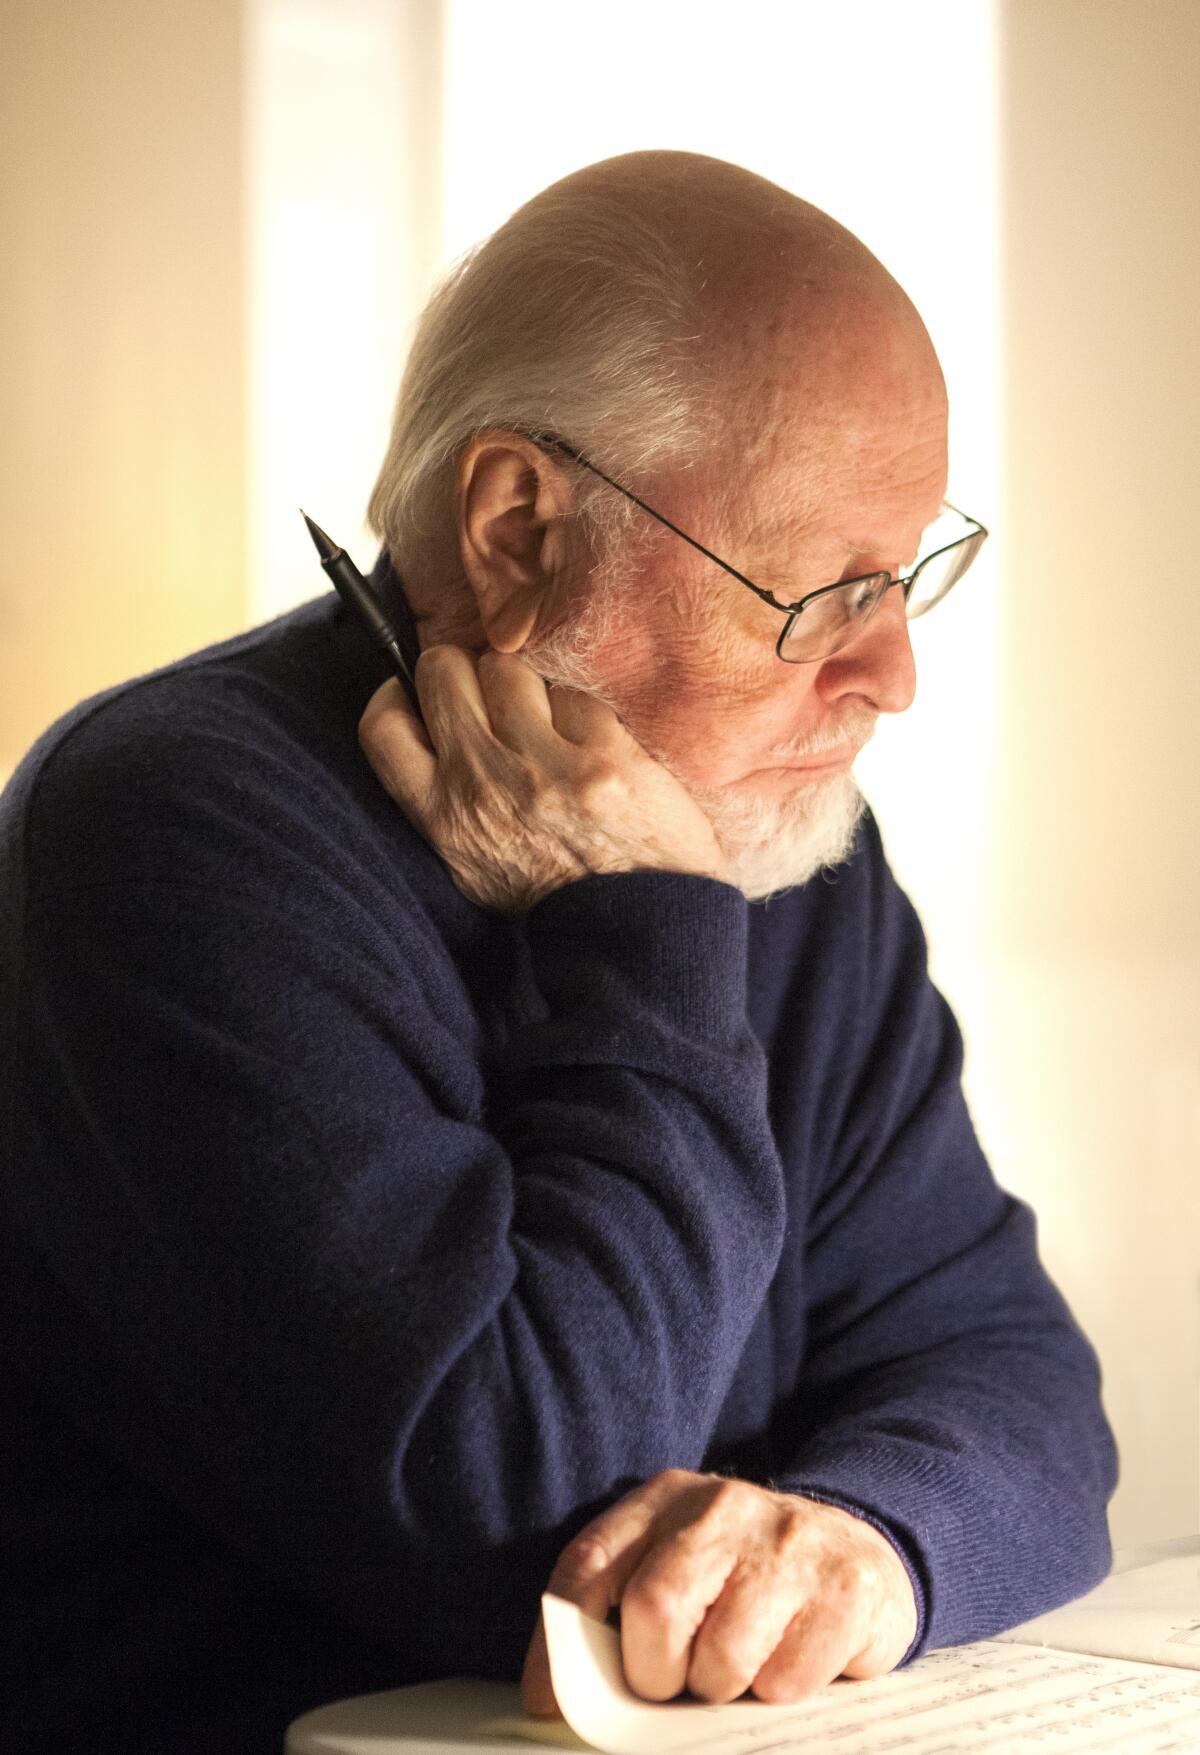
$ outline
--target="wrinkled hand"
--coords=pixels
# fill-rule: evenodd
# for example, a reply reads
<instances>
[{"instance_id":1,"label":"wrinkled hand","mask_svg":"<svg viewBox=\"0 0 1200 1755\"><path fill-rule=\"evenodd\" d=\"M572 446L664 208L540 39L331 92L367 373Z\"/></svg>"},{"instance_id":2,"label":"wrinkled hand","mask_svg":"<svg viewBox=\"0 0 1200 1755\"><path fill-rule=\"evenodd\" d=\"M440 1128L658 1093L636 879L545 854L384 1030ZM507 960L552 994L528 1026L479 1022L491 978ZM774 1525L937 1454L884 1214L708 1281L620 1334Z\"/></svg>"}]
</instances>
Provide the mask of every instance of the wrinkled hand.
<instances>
[{"instance_id":1,"label":"wrinkled hand","mask_svg":"<svg viewBox=\"0 0 1200 1755\"><path fill-rule=\"evenodd\" d=\"M915 1636L918 1614L907 1572L891 1543L866 1521L835 1508L740 1481L672 1469L655 1476L591 1522L563 1551L546 1587L599 1620L619 1606L622 1661L629 1687L647 1700L666 1701L686 1688L704 1701L726 1703L749 1689L764 1702L790 1703L842 1675L862 1679L886 1673L901 1661ZM525 1711L541 1718L557 1714L540 1619L521 1678Z\"/></svg>"},{"instance_id":2,"label":"wrinkled hand","mask_svg":"<svg viewBox=\"0 0 1200 1755\"><path fill-rule=\"evenodd\" d=\"M478 657L453 645L437 645L423 650L414 672L424 727L398 681L389 679L371 698L359 727L360 742L378 778L408 818L447 862L458 889L482 906L509 914L527 910L551 891L587 874L646 868L724 877L723 859L710 822L682 785L638 744L609 707L575 690L548 686L523 658L489 651Z\"/></svg>"}]
</instances>

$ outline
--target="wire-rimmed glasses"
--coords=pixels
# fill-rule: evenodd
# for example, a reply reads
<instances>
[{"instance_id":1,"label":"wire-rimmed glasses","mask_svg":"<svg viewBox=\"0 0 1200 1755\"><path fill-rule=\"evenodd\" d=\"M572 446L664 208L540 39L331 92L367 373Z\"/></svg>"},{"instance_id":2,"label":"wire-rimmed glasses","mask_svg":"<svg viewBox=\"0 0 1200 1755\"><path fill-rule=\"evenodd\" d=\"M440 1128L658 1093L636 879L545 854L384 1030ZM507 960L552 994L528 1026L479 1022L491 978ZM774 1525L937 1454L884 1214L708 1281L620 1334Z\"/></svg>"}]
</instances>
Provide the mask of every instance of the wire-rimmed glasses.
<instances>
[{"instance_id":1,"label":"wire-rimmed glasses","mask_svg":"<svg viewBox=\"0 0 1200 1755\"><path fill-rule=\"evenodd\" d=\"M908 620L916 619L940 603L971 565L988 534L986 528L947 502L923 536L915 565L907 574L896 577L886 572L873 572L817 588L793 602L783 604L773 592L753 582L590 461L585 455L554 434L538 433L529 435L540 445L556 449L640 507L786 618L776 645L777 657L788 663L813 663L832 656L856 639L893 586L902 590Z\"/></svg>"}]
</instances>

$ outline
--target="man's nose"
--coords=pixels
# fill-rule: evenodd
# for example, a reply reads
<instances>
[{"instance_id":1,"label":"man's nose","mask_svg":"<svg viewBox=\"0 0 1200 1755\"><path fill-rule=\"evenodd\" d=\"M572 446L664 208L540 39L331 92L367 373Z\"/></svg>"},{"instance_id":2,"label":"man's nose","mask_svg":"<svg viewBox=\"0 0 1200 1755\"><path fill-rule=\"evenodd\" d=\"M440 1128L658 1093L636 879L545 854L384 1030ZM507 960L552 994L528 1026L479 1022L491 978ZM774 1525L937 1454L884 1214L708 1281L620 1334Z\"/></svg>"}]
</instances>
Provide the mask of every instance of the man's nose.
<instances>
[{"instance_id":1,"label":"man's nose","mask_svg":"<svg viewBox=\"0 0 1200 1755\"><path fill-rule=\"evenodd\" d=\"M882 712L900 713L910 707L915 694L916 674L902 589L889 590L876 613L853 643L820 664L816 685L822 698L831 703L850 695L862 696Z\"/></svg>"}]
</instances>

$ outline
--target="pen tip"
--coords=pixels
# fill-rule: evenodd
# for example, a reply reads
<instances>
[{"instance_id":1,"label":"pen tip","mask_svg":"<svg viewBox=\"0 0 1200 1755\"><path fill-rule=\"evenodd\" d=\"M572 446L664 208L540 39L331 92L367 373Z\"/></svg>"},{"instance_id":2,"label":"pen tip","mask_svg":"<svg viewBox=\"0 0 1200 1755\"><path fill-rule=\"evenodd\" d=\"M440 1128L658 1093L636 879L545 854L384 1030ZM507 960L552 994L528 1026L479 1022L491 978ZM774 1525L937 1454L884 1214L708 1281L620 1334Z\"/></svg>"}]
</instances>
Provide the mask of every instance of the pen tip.
<instances>
[{"instance_id":1,"label":"pen tip","mask_svg":"<svg viewBox=\"0 0 1200 1755\"><path fill-rule=\"evenodd\" d=\"M300 507L301 512L313 541L323 562L330 559L339 552L339 547L315 521L310 518L304 510Z\"/></svg>"}]
</instances>

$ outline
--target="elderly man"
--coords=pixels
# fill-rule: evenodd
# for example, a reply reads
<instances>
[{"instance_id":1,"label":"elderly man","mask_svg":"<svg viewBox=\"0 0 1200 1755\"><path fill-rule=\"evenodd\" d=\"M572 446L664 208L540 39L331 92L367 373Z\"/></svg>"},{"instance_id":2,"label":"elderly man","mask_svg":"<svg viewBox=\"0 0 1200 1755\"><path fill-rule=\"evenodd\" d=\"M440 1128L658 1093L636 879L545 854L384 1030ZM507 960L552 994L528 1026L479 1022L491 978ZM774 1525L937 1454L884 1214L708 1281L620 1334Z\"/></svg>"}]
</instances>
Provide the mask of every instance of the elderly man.
<instances>
[{"instance_id":1,"label":"elderly man","mask_svg":"<svg viewBox=\"0 0 1200 1755\"><path fill-rule=\"evenodd\" d=\"M960 1043L850 770L881 713L905 710L915 687L907 618L946 594L983 540L980 526L946 507L945 389L928 337L906 297L864 247L830 219L746 171L686 154L638 154L584 170L531 201L449 279L421 321L371 514L385 545L374 578L421 648L412 702L334 597L81 707L41 742L11 788L3 824L8 948L3 962L7 1500L14 1517L21 1747L268 1749L293 1714L330 1695L456 1673L523 1675L530 1710L554 1711L536 1609L547 1584L599 1617L617 1608L628 1680L645 1697L792 1699L838 1676L876 1676L928 1647L989 1634L1081 1592L1104 1574L1114 1461L1091 1353L1038 1263L1031 1214L990 1179L959 1092Z\"/></svg>"}]
</instances>

